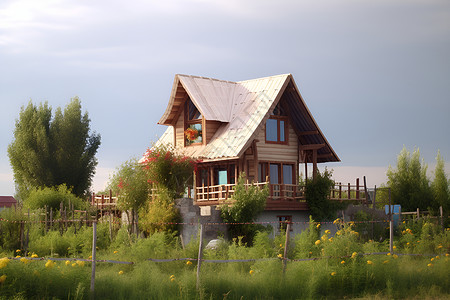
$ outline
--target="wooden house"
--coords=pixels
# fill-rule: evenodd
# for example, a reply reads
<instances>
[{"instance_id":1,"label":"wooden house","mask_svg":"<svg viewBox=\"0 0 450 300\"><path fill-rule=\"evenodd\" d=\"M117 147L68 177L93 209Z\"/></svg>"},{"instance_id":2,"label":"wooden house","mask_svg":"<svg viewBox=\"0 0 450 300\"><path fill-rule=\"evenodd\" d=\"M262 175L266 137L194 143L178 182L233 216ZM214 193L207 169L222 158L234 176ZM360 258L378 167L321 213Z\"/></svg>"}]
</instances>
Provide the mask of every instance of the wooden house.
<instances>
[{"instance_id":1,"label":"wooden house","mask_svg":"<svg viewBox=\"0 0 450 300\"><path fill-rule=\"evenodd\" d=\"M292 220L291 212L308 210L304 195L304 188L298 185L299 173L308 174L308 165L316 173L318 163L336 162L340 160L315 121L300 93L292 75L287 74L236 82L186 75L176 75L167 108L158 123L169 126L156 144L172 145L178 151L201 160L198 166L193 185L194 204L200 206L218 205L232 195L234 186L240 173L245 172L249 182L269 185L270 191L265 211L284 212L275 216L280 220ZM300 163L305 171L299 169Z\"/></svg>"}]
</instances>

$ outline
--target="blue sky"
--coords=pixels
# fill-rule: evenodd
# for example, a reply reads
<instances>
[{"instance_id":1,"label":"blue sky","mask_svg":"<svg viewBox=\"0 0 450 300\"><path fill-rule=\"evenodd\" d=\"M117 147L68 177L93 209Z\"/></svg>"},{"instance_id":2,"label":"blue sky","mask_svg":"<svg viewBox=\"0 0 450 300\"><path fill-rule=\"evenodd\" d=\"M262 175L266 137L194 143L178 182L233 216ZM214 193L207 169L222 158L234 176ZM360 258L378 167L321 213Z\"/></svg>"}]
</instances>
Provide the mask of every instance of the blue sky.
<instances>
[{"instance_id":1,"label":"blue sky","mask_svg":"<svg viewBox=\"0 0 450 300\"><path fill-rule=\"evenodd\" d=\"M432 172L438 148L445 160L447 174L450 169L450 117L450 2L446 0L402 0L358 1L354 0L292 1L249 0L119 1L2 0L0 8L0 195L14 195L13 177L6 150L13 138L13 128L21 107L31 100L36 103L47 101L52 107L65 106L72 97L78 96L91 119L91 128L102 135L102 143L97 156L99 162L93 190L103 189L110 173L124 161L134 156L140 156L163 131L165 126L155 125L166 108L175 74L179 73L236 81L287 73L292 73L303 97L321 129L343 162L327 165L334 170L335 179L344 182L366 175L369 186L387 181L384 175L389 164L395 165L397 155L405 145L411 152L416 146Z\"/></svg>"}]
</instances>

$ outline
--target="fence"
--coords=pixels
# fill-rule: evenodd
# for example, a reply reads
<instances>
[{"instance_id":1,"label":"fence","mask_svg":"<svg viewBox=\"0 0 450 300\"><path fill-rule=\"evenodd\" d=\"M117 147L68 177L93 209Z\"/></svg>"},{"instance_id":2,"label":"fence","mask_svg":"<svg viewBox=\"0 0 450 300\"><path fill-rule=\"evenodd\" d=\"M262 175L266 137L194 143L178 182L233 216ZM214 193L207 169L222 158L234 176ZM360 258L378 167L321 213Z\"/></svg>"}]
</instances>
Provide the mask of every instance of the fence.
<instances>
[{"instance_id":1,"label":"fence","mask_svg":"<svg viewBox=\"0 0 450 300\"><path fill-rule=\"evenodd\" d=\"M283 273L286 269L288 262L311 261L327 258L334 258L332 257L315 257L299 259L292 259L288 257L288 251L290 247L290 239L291 226L304 225L310 225L310 222L253 222L249 223L178 223L179 225L200 226L199 249L197 258L174 258L166 259L148 258L147 261L158 262L160 263L176 261L197 261L197 287L200 287L201 277L201 269L202 263L221 263L244 262L252 262L266 260L278 260L282 263ZM225 260L215 259L203 259L204 243L203 235L205 226L230 225L266 224L274 224L272 223L286 224L283 254L273 258L245 259L229 259ZM136 262L112 260L101 260L97 259L97 251L96 247L97 235L97 220L92 220L86 224L92 226L93 233L92 248L92 255L90 259L75 258L56 258L52 257L40 258L26 257L27 259L36 260L52 260L56 261L67 260L81 261L90 262L92 267L91 278L91 292L95 291L95 285L96 263L102 263L125 264L132 265ZM41 223L49 221L19 221L0 219L0 222L13 222L23 225L29 223ZM390 252L376 252L374 253L363 253L358 255L384 255ZM352 222L356 224L369 223L385 223L388 221L366 221L362 222ZM319 224L328 225L334 222L315 222L316 227ZM64 223L70 223L77 224L75 220L65 220ZM395 253L391 246L391 253ZM408 255L406 254L397 254L400 255ZM350 256L338 257L343 258ZM429 254L431 256L436 254Z\"/></svg>"}]
</instances>

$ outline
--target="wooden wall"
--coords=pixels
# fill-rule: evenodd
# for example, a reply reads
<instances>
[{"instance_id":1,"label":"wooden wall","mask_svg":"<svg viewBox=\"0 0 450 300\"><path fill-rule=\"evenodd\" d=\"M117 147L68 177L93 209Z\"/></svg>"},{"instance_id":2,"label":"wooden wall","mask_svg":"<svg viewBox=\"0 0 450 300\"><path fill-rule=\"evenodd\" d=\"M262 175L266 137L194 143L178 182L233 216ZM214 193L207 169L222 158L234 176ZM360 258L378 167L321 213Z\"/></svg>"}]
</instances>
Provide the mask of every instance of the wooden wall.
<instances>
[{"instance_id":1,"label":"wooden wall","mask_svg":"<svg viewBox=\"0 0 450 300\"><path fill-rule=\"evenodd\" d=\"M290 124L288 124L288 144L281 144L265 143L265 126L263 126L259 133L257 138L258 142L257 141L258 160L261 161L287 162L297 163L298 157L298 138Z\"/></svg>"}]
</instances>

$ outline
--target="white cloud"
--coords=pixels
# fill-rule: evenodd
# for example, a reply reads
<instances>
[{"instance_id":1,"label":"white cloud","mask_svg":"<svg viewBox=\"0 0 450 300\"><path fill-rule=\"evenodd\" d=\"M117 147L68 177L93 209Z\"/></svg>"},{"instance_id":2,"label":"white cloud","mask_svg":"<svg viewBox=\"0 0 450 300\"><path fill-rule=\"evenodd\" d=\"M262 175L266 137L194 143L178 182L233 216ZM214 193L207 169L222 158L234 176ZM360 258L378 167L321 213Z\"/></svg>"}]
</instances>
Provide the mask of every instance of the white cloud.
<instances>
[{"instance_id":1,"label":"white cloud","mask_svg":"<svg viewBox=\"0 0 450 300\"><path fill-rule=\"evenodd\" d=\"M107 186L110 177L113 173L115 170L114 168L102 167L98 167L97 166L95 175L93 179L92 189L94 192L103 191Z\"/></svg>"}]
</instances>

